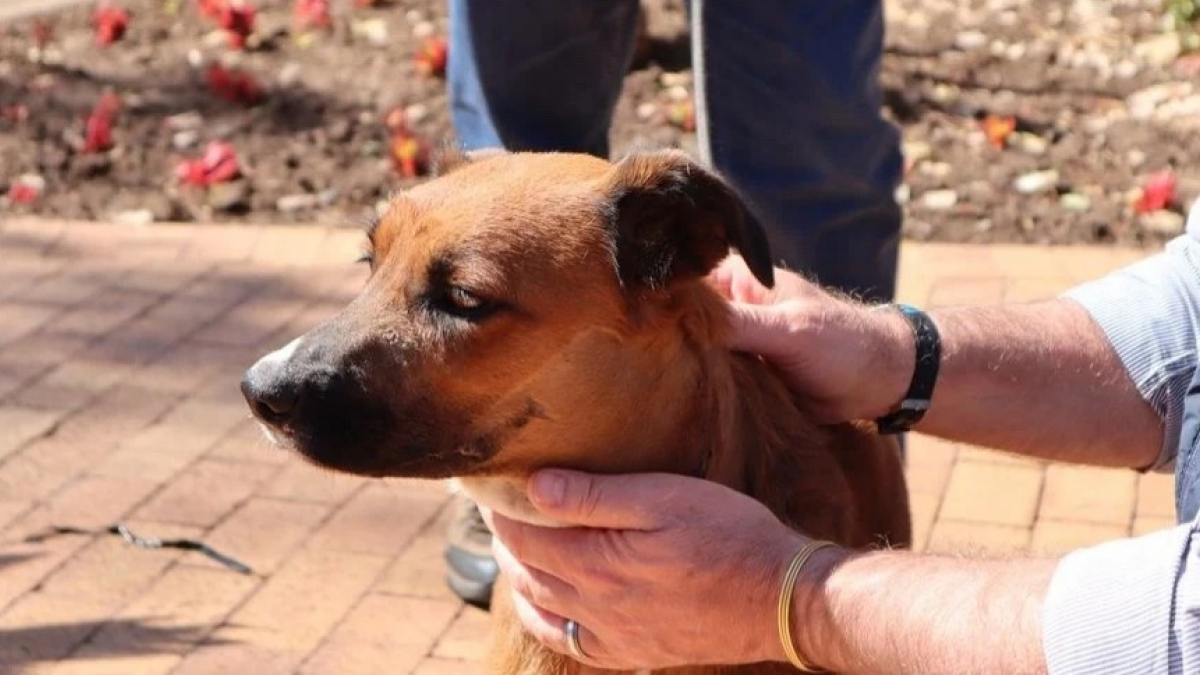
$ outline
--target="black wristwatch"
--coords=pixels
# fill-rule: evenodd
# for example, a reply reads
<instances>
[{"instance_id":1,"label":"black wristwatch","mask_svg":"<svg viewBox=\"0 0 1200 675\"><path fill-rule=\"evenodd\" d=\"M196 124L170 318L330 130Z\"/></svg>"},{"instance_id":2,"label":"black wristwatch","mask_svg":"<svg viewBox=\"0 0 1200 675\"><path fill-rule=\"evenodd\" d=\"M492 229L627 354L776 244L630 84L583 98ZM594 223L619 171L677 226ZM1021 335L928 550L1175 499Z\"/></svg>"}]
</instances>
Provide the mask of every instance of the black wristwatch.
<instances>
[{"instance_id":1,"label":"black wristwatch","mask_svg":"<svg viewBox=\"0 0 1200 675\"><path fill-rule=\"evenodd\" d=\"M930 407L940 365L941 352L940 337L935 325L927 314L910 305L899 304L894 305L908 321L913 333L915 345L915 359L914 370L909 387L897 409L875 421L880 434L895 434L905 432L922 419L925 413Z\"/></svg>"}]
</instances>

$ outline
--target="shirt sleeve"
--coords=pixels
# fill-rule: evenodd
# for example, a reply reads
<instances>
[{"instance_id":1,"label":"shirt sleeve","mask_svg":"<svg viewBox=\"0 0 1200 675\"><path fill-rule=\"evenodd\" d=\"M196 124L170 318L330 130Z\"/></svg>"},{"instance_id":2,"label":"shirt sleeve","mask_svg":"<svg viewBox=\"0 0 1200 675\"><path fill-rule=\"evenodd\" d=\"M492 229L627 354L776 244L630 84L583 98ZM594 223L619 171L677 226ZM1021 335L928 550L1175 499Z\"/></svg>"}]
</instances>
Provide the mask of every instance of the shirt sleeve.
<instances>
[{"instance_id":1,"label":"shirt sleeve","mask_svg":"<svg viewBox=\"0 0 1200 675\"><path fill-rule=\"evenodd\" d=\"M1163 252L1097 280L1073 288L1061 296L1081 304L1104 332L1140 393L1164 421L1163 445L1151 470L1166 470L1172 467L1177 453L1183 417L1185 395L1197 365L1197 337L1200 333L1200 201L1191 211L1184 234L1169 243Z\"/></svg>"},{"instance_id":2,"label":"shirt sleeve","mask_svg":"<svg viewBox=\"0 0 1200 675\"><path fill-rule=\"evenodd\" d=\"M1119 540L1069 554L1059 563L1051 581L1043 609L1043 640L1048 672L1052 675L1107 673L1135 673L1142 675L1197 673L1200 668L1200 559L1196 521L1175 528L1133 539Z\"/></svg>"}]
</instances>

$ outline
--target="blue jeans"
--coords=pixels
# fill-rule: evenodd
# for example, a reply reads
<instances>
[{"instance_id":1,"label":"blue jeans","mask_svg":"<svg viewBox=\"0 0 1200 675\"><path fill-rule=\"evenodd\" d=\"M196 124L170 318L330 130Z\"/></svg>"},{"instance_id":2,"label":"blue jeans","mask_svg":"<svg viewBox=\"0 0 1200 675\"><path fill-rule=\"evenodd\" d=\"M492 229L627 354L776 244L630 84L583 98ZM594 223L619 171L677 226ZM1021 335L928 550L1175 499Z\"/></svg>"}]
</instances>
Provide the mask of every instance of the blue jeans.
<instances>
[{"instance_id":1,"label":"blue jeans","mask_svg":"<svg viewBox=\"0 0 1200 675\"><path fill-rule=\"evenodd\" d=\"M766 228L776 260L825 284L876 302L892 299L895 288L901 213L893 197L902 168L897 131L882 118L878 73L882 49L883 22L881 0L752 0L747 2L692 0L691 15L700 158L714 167L751 203ZM587 152L607 159L609 125L636 39L638 0L449 0L451 30L448 71L452 117L459 140L467 149L499 147L515 150Z\"/></svg>"}]
</instances>

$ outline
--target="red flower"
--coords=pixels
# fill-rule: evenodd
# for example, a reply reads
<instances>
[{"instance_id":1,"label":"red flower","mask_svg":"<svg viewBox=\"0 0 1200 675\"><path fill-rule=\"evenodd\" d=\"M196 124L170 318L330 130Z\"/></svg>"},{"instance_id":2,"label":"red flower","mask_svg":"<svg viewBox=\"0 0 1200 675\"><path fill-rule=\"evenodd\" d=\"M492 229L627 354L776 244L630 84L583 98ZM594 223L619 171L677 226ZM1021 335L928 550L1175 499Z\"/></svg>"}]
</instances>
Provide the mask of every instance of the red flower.
<instances>
[{"instance_id":1,"label":"red flower","mask_svg":"<svg viewBox=\"0 0 1200 675\"><path fill-rule=\"evenodd\" d=\"M202 15L215 21L219 20L222 9L226 6L227 0L197 0L198 9Z\"/></svg>"},{"instance_id":2,"label":"red flower","mask_svg":"<svg viewBox=\"0 0 1200 675\"><path fill-rule=\"evenodd\" d=\"M226 31L231 46L239 49L244 47L247 37L253 33L256 14L256 8L247 0L235 3L224 1L218 6L216 19L218 24Z\"/></svg>"},{"instance_id":3,"label":"red flower","mask_svg":"<svg viewBox=\"0 0 1200 675\"><path fill-rule=\"evenodd\" d=\"M328 0L295 0L293 11L293 19L298 29L302 31L312 28L328 28L333 24Z\"/></svg>"},{"instance_id":4,"label":"red flower","mask_svg":"<svg viewBox=\"0 0 1200 675\"><path fill-rule=\"evenodd\" d=\"M28 119L29 111L25 105L18 104L0 107L0 118L10 122L17 123L23 122Z\"/></svg>"},{"instance_id":5,"label":"red flower","mask_svg":"<svg viewBox=\"0 0 1200 675\"><path fill-rule=\"evenodd\" d=\"M107 46L121 39L125 33L130 18L126 11L118 7L114 7L107 4L102 4L93 15L93 20L97 42L103 46Z\"/></svg>"},{"instance_id":6,"label":"red flower","mask_svg":"<svg viewBox=\"0 0 1200 675\"><path fill-rule=\"evenodd\" d=\"M120 106L120 100L115 94L107 93L102 95L85 122L84 144L81 151L88 154L102 152L112 147L112 128L115 115Z\"/></svg>"},{"instance_id":7,"label":"red flower","mask_svg":"<svg viewBox=\"0 0 1200 675\"><path fill-rule=\"evenodd\" d=\"M16 205L28 205L33 203L41 196L41 190L40 186L30 181L23 180L19 178L10 185L8 193L8 198L10 203Z\"/></svg>"},{"instance_id":8,"label":"red flower","mask_svg":"<svg viewBox=\"0 0 1200 675\"><path fill-rule=\"evenodd\" d=\"M227 100L236 104L249 106L258 102L263 95L257 82L250 74L237 70L231 71L219 65L211 65L206 74L207 84L218 95Z\"/></svg>"},{"instance_id":9,"label":"red flower","mask_svg":"<svg viewBox=\"0 0 1200 675\"><path fill-rule=\"evenodd\" d=\"M240 167L236 152L231 144L214 140L207 146L203 155L197 159L185 161L176 166L175 175L183 183L199 187L206 187L215 183L225 182L237 177L240 173Z\"/></svg>"},{"instance_id":10,"label":"red flower","mask_svg":"<svg viewBox=\"0 0 1200 675\"><path fill-rule=\"evenodd\" d=\"M424 40L415 57L415 67L418 73L424 76L442 76L445 72L448 53L448 45L446 39L440 36L431 36Z\"/></svg>"},{"instance_id":11,"label":"red flower","mask_svg":"<svg viewBox=\"0 0 1200 675\"><path fill-rule=\"evenodd\" d=\"M982 127L989 144L998 149L1004 149L1008 138L1016 129L1016 119L1012 116L1000 116L988 114L981 122Z\"/></svg>"},{"instance_id":12,"label":"red flower","mask_svg":"<svg viewBox=\"0 0 1200 675\"><path fill-rule=\"evenodd\" d=\"M678 101L670 104L667 111L667 115L668 121L682 130L689 133L694 132L696 128L695 111L695 107L693 101L689 99L688 100Z\"/></svg>"},{"instance_id":13,"label":"red flower","mask_svg":"<svg viewBox=\"0 0 1200 675\"><path fill-rule=\"evenodd\" d=\"M1177 182L1174 173L1169 169L1165 169L1148 176L1142 186L1141 195L1134 205L1134 211L1140 214L1164 209L1174 201Z\"/></svg>"},{"instance_id":14,"label":"red flower","mask_svg":"<svg viewBox=\"0 0 1200 675\"><path fill-rule=\"evenodd\" d=\"M45 20L39 20L34 22L32 30L33 45L38 49L44 49L53 37L53 25L49 22Z\"/></svg>"},{"instance_id":15,"label":"red flower","mask_svg":"<svg viewBox=\"0 0 1200 675\"><path fill-rule=\"evenodd\" d=\"M427 171L429 159L429 145L420 138L408 132L400 131L392 136L390 144L390 155L394 169L399 175L405 178L414 178Z\"/></svg>"}]
</instances>

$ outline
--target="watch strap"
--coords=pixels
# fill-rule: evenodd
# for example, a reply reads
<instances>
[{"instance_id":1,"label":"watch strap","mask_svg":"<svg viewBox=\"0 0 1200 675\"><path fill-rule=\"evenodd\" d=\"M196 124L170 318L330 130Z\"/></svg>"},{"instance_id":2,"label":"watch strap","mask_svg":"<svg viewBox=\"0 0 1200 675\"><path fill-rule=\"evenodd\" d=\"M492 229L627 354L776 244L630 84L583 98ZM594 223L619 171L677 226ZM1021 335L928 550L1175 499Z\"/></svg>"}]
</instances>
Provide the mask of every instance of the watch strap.
<instances>
[{"instance_id":1,"label":"watch strap","mask_svg":"<svg viewBox=\"0 0 1200 675\"><path fill-rule=\"evenodd\" d=\"M914 370L909 387L897 409L875 421L880 434L893 434L905 432L922 419L930 406L939 371L941 356L940 336L934 323L926 313L910 305L899 304L895 306L908 322L913 334L915 346Z\"/></svg>"}]
</instances>

